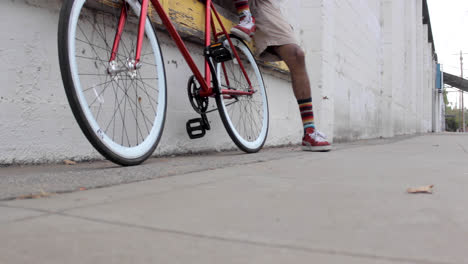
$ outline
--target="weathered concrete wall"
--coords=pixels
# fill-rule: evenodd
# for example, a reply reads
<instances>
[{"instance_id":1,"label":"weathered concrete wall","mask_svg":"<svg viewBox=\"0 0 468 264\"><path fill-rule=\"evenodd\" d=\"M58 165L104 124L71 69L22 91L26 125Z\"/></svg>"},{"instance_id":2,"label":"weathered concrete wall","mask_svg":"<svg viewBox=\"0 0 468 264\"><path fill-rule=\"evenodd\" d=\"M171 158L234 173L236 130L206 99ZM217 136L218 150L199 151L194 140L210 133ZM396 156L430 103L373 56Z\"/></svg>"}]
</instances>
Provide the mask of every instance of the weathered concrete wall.
<instances>
[{"instance_id":1,"label":"weathered concrete wall","mask_svg":"<svg viewBox=\"0 0 468 264\"><path fill-rule=\"evenodd\" d=\"M295 0L287 3L300 10L294 21L299 30L304 49L309 57L308 64L313 85L314 105L319 121L320 128L333 136L335 141L343 141L376 137L389 137L402 134L423 133L432 131L432 118L434 79L432 48L428 42L427 26L422 24L422 0L406 1L408 0L329 1L325 0L303 1Z\"/></svg>"},{"instance_id":2,"label":"weathered concrete wall","mask_svg":"<svg viewBox=\"0 0 468 264\"><path fill-rule=\"evenodd\" d=\"M311 80L316 120L319 128L337 141L382 137L431 131L433 127L434 75L431 46L427 42L427 31L422 24L421 0L368 0L362 1L344 0L340 1L316 0L307 1L287 0L278 2L296 31L296 35L307 55L307 65ZM8 33L0 35L0 57L4 63L0 67L0 78L2 85L0 96L0 163L53 162L68 158L81 159L100 158L83 136L72 115L63 90L57 58L57 25L60 0L18 0L0 2L0 31ZM170 154L234 148L217 114L210 114L213 130L208 132L209 136L198 140L189 140L185 130L185 123L188 119L196 117L186 97L186 82L191 73L170 39L165 34L159 34L162 40L162 47L167 63L166 68L168 83L168 112L166 126L162 140L155 154ZM268 91L271 123L267 146L299 143L301 136L300 119L288 76L282 73L264 68L264 76ZM190 48L199 65L203 62L200 48L192 43Z\"/></svg>"}]
</instances>

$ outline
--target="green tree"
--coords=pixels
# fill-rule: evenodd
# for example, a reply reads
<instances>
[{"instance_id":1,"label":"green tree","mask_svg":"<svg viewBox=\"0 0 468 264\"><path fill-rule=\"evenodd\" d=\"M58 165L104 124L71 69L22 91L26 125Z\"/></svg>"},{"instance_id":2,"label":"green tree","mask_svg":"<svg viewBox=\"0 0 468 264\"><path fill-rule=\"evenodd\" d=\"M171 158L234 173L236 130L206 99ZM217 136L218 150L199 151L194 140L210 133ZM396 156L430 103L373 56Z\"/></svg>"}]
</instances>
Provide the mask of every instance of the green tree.
<instances>
[{"instance_id":1,"label":"green tree","mask_svg":"<svg viewBox=\"0 0 468 264\"><path fill-rule=\"evenodd\" d=\"M443 96L446 109L447 108L449 104L447 95L447 91L445 89L443 92Z\"/></svg>"},{"instance_id":2,"label":"green tree","mask_svg":"<svg viewBox=\"0 0 468 264\"><path fill-rule=\"evenodd\" d=\"M447 117L446 120L446 131L453 132L454 132L458 129L458 125L456 121L455 122L455 118L449 117Z\"/></svg>"},{"instance_id":3,"label":"green tree","mask_svg":"<svg viewBox=\"0 0 468 264\"><path fill-rule=\"evenodd\" d=\"M449 131L456 131L460 126L462 118L461 117L461 113L459 108L451 108L450 106L446 106L446 113L445 111L446 117L446 130ZM468 116L468 112L466 108L465 111L465 124L468 124L467 120Z\"/></svg>"}]
</instances>

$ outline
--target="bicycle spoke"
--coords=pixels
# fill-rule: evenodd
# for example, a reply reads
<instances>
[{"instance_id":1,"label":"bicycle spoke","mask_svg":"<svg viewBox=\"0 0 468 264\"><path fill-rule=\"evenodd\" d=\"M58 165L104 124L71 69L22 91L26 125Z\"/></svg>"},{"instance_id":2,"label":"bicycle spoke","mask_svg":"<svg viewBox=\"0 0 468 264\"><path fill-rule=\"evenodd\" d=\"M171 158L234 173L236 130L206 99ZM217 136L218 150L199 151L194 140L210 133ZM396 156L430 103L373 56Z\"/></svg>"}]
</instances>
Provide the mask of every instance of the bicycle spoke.
<instances>
[{"instance_id":1,"label":"bicycle spoke","mask_svg":"<svg viewBox=\"0 0 468 264\"><path fill-rule=\"evenodd\" d=\"M128 132L127 132L125 123L126 115L127 97L126 93L124 93L124 105L123 110L124 108L123 114L123 116L121 112L120 114L122 119L122 137L121 145L124 145L124 137L123 135L126 135L127 141L129 146L130 144L128 136Z\"/></svg>"},{"instance_id":2,"label":"bicycle spoke","mask_svg":"<svg viewBox=\"0 0 468 264\"><path fill-rule=\"evenodd\" d=\"M141 105L141 103L139 108L137 104L136 107L137 108L134 114L136 123L137 135L138 135L138 131L139 131L142 138L142 139L144 138L139 125L138 124L138 108L140 109L141 115L142 113L144 123L148 134L150 133L150 129L149 129L146 116ZM138 93L136 93L136 102L139 102L138 98ZM136 92L138 88L136 88L136 82L134 82L135 88ZM137 145L138 143L138 137L137 138Z\"/></svg>"},{"instance_id":3,"label":"bicycle spoke","mask_svg":"<svg viewBox=\"0 0 468 264\"><path fill-rule=\"evenodd\" d=\"M119 89L123 92L125 92L125 89L122 87L117 83L118 84L116 84ZM138 105L137 104L135 101L131 100L131 104L132 102L134 105ZM147 115L144 115L147 120L151 122L153 121L151 120L147 117L145 116Z\"/></svg>"},{"instance_id":4,"label":"bicycle spoke","mask_svg":"<svg viewBox=\"0 0 468 264\"><path fill-rule=\"evenodd\" d=\"M104 68L108 68L107 67L106 65L101 62L103 61L105 61L101 59L97 53L97 51L95 50L93 45L91 45L89 40L84 33L80 25L78 25L79 28L82 33L87 40L90 45L95 53L95 55L96 55L103 66Z\"/></svg>"},{"instance_id":5,"label":"bicycle spoke","mask_svg":"<svg viewBox=\"0 0 468 264\"><path fill-rule=\"evenodd\" d=\"M107 81L103 83L98 84L91 87L83 90L83 92L85 92L89 90L100 86L105 85L113 81L111 80L112 81Z\"/></svg>"},{"instance_id":6,"label":"bicycle spoke","mask_svg":"<svg viewBox=\"0 0 468 264\"><path fill-rule=\"evenodd\" d=\"M155 66L156 68L157 65L145 62L142 61L141 63L146 65Z\"/></svg>"},{"instance_id":7,"label":"bicycle spoke","mask_svg":"<svg viewBox=\"0 0 468 264\"><path fill-rule=\"evenodd\" d=\"M98 99L99 101L98 97L99 98L102 96L109 86L110 85L106 85L103 90L99 93L93 101L89 104L88 105L90 108ZM112 81L109 81L108 84L112 83ZM96 87L91 87L94 88Z\"/></svg>"},{"instance_id":8,"label":"bicycle spoke","mask_svg":"<svg viewBox=\"0 0 468 264\"><path fill-rule=\"evenodd\" d=\"M84 59L91 60L95 61L96 60L107 63L107 61L101 60L97 58L93 58L89 57L76 55L75 57Z\"/></svg>"},{"instance_id":9,"label":"bicycle spoke","mask_svg":"<svg viewBox=\"0 0 468 264\"><path fill-rule=\"evenodd\" d=\"M143 89L142 89L144 92L148 97L149 99L150 97L150 104L153 109L153 110L156 114L156 110L155 108L151 102L152 97L151 97L146 89L146 83L142 81L141 80L140 78L138 81L142 82L143 86ZM158 104L158 102L157 101L153 99L153 100L156 104L157 106ZM158 89L157 91L159 92Z\"/></svg>"}]
</instances>

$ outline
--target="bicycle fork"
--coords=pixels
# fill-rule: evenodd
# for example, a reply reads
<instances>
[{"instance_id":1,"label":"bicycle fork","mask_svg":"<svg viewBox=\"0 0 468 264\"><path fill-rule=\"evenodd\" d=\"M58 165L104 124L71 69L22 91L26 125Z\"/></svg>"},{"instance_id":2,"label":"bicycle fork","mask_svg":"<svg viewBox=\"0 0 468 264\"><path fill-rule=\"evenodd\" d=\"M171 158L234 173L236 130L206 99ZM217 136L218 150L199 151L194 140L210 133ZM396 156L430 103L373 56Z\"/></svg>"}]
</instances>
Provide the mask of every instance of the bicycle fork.
<instances>
[{"instance_id":1,"label":"bicycle fork","mask_svg":"<svg viewBox=\"0 0 468 264\"><path fill-rule=\"evenodd\" d=\"M109 61L108 74L115 77L118 73L127 72L130 78L133 79L137 76L136 70L140 69L142 65L140 61L141 57L142 43L143 43L146 20L149 3L148 0L141 0L141 6L140 17L138 30L136 47L135 54L135 58L126 57L126 62L119 66L118 62L116 60L117 55L122 35L128 16L128 10L130 7L127 3L123 3L121 9L118 23L111 54Z\"/></svg>"}]
</instances>

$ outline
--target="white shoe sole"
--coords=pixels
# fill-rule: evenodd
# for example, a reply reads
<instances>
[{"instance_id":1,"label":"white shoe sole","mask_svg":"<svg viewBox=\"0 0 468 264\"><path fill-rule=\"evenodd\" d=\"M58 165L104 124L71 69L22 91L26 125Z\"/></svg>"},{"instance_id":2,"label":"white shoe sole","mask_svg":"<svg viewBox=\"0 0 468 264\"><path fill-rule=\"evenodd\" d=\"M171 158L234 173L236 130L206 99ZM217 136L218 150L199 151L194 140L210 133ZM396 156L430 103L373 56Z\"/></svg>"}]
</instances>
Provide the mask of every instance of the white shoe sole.
<instances>
[{"instance_id":1,"label":"white shoe sole","mask_svg":"<svg viewBox=\"0 0 468 264\"><path fill-rule=\"evenodd\" d=\"M330 145L326 146L302 146L302 150L304 151L317 152L327 152L332 150L332 146Z\"/></svg>"},{"instance_id":2,"label":"white shoe sole","mask_svg":"<svg viewBox=\"0 0 468 264\"><path fill-rule=\"evenodd\" d=\"M231 33L240 38L248 42L250 42L252 39L249 35L242 31L236 28L232 28L231 31Z\"/></svg>"}]
</instances>

